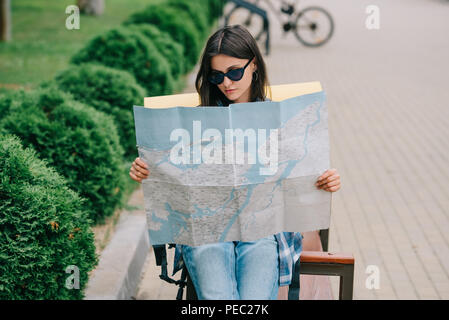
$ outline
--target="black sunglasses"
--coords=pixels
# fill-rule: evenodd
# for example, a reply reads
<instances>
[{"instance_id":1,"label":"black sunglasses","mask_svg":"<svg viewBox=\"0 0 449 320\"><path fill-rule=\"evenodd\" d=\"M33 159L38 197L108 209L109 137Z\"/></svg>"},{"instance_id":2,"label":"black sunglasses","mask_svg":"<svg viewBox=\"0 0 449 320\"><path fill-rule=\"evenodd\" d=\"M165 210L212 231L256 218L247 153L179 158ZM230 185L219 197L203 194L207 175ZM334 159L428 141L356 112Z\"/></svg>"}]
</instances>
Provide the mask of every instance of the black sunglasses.
<instances>
[{"instance_id":1,"label":"black sunglasses","mask_svg":"<svg viewBox=\"0 0 449 320\"><path fill-rule=\"evenodd\" d=\"M224 73L220 71L216 71L212 72L208 79L213 84L217 85L221 84L224 80L225 75L228 78L233 81L237 81L241 80L247 67L253 59L254 58L253 56L244 67L236 69L231 70L225 73Z\"/></svg>"}]
</instances>

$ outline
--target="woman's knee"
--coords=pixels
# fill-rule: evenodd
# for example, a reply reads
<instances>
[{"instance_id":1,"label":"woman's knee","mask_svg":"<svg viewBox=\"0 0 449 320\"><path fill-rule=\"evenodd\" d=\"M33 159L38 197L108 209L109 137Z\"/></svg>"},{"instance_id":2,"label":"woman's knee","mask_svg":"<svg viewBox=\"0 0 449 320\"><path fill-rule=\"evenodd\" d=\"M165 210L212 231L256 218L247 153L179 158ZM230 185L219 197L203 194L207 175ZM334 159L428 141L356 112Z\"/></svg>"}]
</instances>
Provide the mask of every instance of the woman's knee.
<instances>
[{"instance_id":1,"label":"woman's knee","mask_svg":"<svg viewBox=\"0 0 449 320\"><path fill-rule=\"evenodd\" d=\"M241 251L237 255L236 271L237 277L238 288L241 299L250 300L259 299L266 300L277 296L279 277L279 259L277 243L273 235L253 242L243 243L237 249Z\"/></svg>"}]
</instances>

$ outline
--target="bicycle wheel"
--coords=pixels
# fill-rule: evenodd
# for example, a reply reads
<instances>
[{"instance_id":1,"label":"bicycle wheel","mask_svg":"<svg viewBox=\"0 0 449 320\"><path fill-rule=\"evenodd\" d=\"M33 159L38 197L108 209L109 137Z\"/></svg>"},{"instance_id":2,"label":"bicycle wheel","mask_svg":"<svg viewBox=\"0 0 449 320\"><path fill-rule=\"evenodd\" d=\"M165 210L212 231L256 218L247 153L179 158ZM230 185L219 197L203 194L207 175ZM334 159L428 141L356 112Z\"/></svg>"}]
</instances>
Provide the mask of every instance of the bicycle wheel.
<instances>
[{"instance_id":1,"label":"bicycle wheel","mask_svg":"<svg viewBox=\"0 0 449 320\"><path fill-rule=\"evenodd\" d=\"M306 46L313 47L317 47L322 45L330 39L334 30L334 23L330 14L323 8L313 6L315 7L307 7L299 12L295 21L294 32L299 41Z\"/></svg>"},{"instance_id":2,"label":"bicycle wheel","mask_svg":"<svg viewBox=\"0 0 449 320\"><path fill-rule=\"evenodd\" d=\"M225 18L225 25L233 25L238 24L243 26L248 29L248 30L252 35L256 41L260 41L262 35L264 31L264 25L263 18L257 14L254 14L244 7L236 6L229 13Z\"/></svg>"}]
</instances>

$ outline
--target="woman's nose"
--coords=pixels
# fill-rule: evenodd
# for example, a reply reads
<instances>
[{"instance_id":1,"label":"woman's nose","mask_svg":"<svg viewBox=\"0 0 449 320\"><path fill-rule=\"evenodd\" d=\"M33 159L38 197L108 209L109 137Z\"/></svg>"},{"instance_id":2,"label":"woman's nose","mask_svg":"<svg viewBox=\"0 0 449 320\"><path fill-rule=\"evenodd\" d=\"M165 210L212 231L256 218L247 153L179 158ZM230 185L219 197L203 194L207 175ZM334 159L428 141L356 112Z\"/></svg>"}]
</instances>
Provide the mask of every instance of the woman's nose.
<instances>
[{"instance_id":1,"label":"woman's nose","mask_svg":"<svg viewBox=\"0 0 449 320\"><path fill-rule=\"evenodd\" d=\"M229 88L231 86L232 82L229 78L225 76L223 81L223 85L225 88Z\"/></svg>"}]
</instances>

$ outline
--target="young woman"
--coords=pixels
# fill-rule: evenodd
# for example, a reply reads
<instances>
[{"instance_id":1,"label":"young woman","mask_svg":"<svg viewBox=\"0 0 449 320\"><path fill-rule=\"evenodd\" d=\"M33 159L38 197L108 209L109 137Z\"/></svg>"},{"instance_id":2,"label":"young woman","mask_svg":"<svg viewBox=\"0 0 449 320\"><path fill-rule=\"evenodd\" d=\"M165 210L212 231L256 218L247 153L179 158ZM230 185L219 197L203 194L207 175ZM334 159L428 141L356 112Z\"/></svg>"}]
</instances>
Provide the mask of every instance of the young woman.
<instances>
[{"instance_id":1,"label":"young woman","mask_svg":"<svg viewBox=\"0 0 449 320\"><path fill-rule=\"evenodd\" d=\"M277 299L279 286L288 285L291 281L293 267L299 257L302 247L302 234L295 232L284 232L251 242L233 241L196 246L176 245L174 275L185 263L199 299L238 299L251 300ZM262 101L267 99L266 90L268 83L265 63L254 38L243 26L237 25L225 27L215 32L209 39L202 55L200 68L196 80L196 89L201 99L201 106L227 106L231 103ZM340 178L336 169L329 169L318 178L315 186L331 193L340 189ZM140 158L136 158L130 170L130 177L134 180L140 182L149 176L148 166Z\"/></svg>"}]
</instances>

